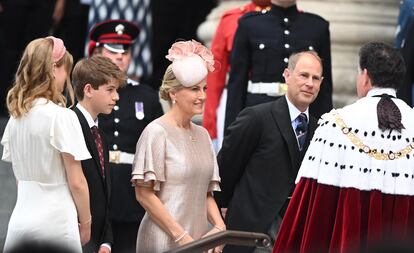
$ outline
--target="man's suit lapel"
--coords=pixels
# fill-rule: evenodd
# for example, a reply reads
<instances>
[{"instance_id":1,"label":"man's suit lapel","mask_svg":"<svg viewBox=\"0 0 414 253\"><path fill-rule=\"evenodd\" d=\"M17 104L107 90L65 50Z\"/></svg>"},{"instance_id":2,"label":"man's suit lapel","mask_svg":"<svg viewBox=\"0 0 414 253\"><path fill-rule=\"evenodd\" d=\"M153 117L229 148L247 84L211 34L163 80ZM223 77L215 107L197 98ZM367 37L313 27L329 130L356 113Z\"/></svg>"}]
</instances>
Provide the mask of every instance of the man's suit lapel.
<instances>
[{"instance_id":1,"label":"man's suit lapel","mask_svg":"<svg viewBox=\"0 0 414 253\"><path fill-rule=\"evenodd\" d=\"M281 134L287 145L290 155L292 164L292 168L297 168L298 158L300 157L300 153L296 136L292 128L290 116L286 99L284 96L279 99L275 101L272 107L272 111L273 119L279 127Z\"/></svg>"},{"instance_id":2,"label":"man's suit lapel","mask_svg":"<svg viewBox=\"0 0 414 253\"><path fill-rule=\"evenodd\" d=\"M99 155L98 151L96 147L95 141L86 119L79 109L75 107L74 110L78 117L80 122L88 150L92 153L93 158L96 164L95 168L98 170L99 176L100 174L102 179L102 172L100 163L99 159Z\"/></svg>"}]
</instances>

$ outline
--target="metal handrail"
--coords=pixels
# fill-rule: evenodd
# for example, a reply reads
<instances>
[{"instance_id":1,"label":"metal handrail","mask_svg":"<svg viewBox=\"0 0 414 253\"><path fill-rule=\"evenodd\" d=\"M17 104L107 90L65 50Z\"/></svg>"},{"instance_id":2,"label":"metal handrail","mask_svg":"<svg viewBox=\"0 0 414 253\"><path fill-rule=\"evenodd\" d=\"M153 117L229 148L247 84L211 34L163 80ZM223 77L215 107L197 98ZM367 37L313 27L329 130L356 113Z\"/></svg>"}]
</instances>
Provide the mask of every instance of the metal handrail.
<instances>
[{"instance_id":1,"label":"metal handrail","mask_svg":"<svg viewBox=\"0 0 414 253\"><path fill-rule=\"evenodd\" d=\"M196 241L186 244L182 246L165 252L166 253L191 253L204 251L215 247L219 245L226 244L245 246L253 246L257 247L266 248L271 247L271 241L270 237L266 234L261 233L249 232L230 230L226 230L200 239Z\"/></svg>"}]
</instances>

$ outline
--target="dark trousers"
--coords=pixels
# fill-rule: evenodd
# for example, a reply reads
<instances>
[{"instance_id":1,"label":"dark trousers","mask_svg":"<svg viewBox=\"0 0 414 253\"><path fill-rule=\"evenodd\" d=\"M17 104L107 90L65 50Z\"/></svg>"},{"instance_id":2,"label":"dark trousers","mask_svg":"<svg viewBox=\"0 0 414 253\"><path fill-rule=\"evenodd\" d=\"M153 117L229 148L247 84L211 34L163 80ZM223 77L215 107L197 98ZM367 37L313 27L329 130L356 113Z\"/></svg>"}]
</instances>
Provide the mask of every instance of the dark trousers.
<instances>
[{"instance_id":1,"label":"dark trousers","mask_svg":"<svg viewBox=\"0 0 414 253\"><path fill-rule=\"evenodd\" d=\"M137 235L140 223L141 222L123 222L112 220L113 242L112 249L111 253L136 253L136 247Z\"/></svg>"}]
</instances>

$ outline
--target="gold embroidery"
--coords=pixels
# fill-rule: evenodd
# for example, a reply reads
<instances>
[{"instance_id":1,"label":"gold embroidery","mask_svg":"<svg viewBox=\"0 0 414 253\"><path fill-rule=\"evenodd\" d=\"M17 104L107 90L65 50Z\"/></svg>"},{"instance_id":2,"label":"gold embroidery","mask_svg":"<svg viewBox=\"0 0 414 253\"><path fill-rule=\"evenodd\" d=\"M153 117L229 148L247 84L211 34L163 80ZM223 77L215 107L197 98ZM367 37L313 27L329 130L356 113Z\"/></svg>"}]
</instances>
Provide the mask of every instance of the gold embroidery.
<instances>
[{"instance_id":1,"label":"gold embroidery","mask_svg":"<svg viewBox=\"0 0 414 253\"><path fill-rule=\"evenodd\" d=\"M332 113L335 118L336 123L342 131L354 145L357 149L358 148L368 155L372 157L377 160L391 160L398 159L405 156L411 152L414 148L414 143L411 143L404 148L396 152L392 151L388 153L384 153L378 152L378 150L374 148L369 147L369 146L364 144L354 133L350 131L349 127L348 127L340 116L337 111L333 111Z\"/></svg>"}]
</instances>

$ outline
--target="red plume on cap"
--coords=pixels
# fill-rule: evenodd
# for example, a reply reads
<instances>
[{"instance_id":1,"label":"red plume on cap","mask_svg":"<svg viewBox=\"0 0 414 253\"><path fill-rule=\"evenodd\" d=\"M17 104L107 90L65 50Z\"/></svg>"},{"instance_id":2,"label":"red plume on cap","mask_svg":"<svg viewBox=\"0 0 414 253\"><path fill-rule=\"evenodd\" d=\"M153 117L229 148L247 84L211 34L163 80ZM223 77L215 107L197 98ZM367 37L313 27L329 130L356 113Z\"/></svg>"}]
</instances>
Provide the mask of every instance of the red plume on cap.
<instances>
[{"instance_id":1,"label":"red plume on cap","mask_svg":"<svg viewBox=\"0 0 414 253\"><path fill-rule=\"evenodd\" d=\"M91 57L93 53L93 51L96 47L96 43L97 45L96 41L90 40L88 46L88 56Z\"/></svg>"}]
</instances>

